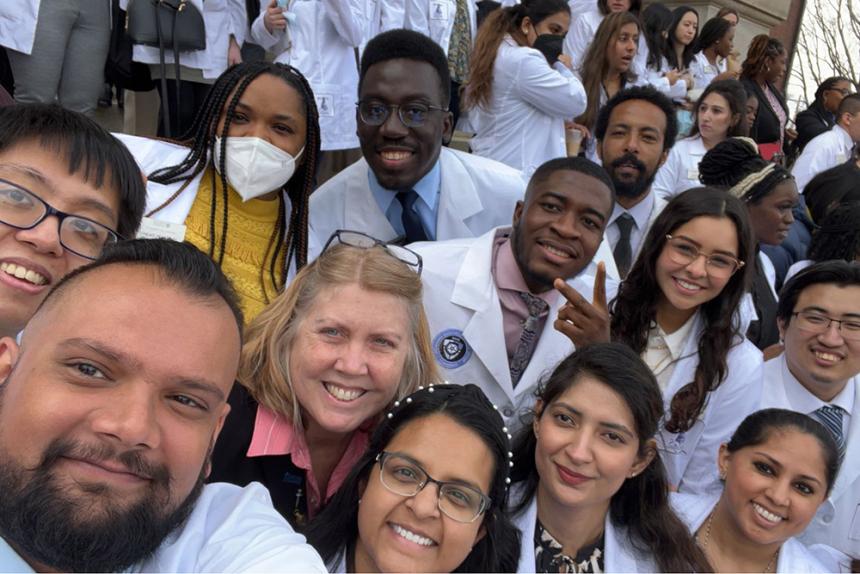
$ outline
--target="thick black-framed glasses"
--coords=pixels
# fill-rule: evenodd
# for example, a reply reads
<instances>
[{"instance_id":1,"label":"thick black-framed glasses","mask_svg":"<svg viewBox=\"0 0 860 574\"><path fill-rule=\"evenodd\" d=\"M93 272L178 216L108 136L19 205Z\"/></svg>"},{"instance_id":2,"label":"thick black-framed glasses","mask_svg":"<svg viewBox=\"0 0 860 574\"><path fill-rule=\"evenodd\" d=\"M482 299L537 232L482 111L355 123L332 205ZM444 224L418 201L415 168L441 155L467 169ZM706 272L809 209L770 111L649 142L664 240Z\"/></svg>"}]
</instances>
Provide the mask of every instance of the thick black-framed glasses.
<instances>
[{"instance_id":1,"label":"thick black-framed glasses","mask_svg":"<svg viewBox=\"0 0 860 574\"><path fill-rule=\"evenodd\" d=\"M832 323L836 323L839 331L843 339L847 340L856 341L860 340L860 318L842 319L835 319L814 311L801 311L797 312L793 312L792 316L797 318L797 327L811 333L820 334L826 332L830 327Z\"/></svg>"},{"instance_id":2,"label":"thick black-framed glasses","mask_svg":"<svg viewBox=\"0 0 860 574\"><path fill-rule=\"evenodd\" d=\"M10 181L0 178L0 222L14 228L24 230L33 229L50 216L56 216L59 224L58 233L60 244L68 251L88 260L95 260L106 246L117 242L123 238L115 231L102 224L87 218L60 211L32 192Z\"/></svg>"},{"instance_id":3,"label":"thick black-framed glasses","mask_svg":"<svg viewBox=\"0 0 860 574\"><path fill-rule=\"evenodd\" d=\"M431 478L419 463L403 453L382 451L375 459L380 465L380 480L384 487L395 494L406 497L414 497L430 483L437 484L437 506L442 513L457 522L466 523L474 522L490 505L491 499L477 489L469 485L454 481L441 481Z\"/></svg>"},{"instance_id":4,"label":"thick black-framed glasses","mask_svg":"<svg viewBox=\"0 0 860 574\"><path fill-rule=\"evenodd\" d=\"M421 127L427 120L430 113L434 111L448 112L447 108L425 104L420 102L411 102L404 104L390 104L377 100L370 99L357 102L360 118L366 125L379 126L385 123L389 117L392 109L396 109L399 118L403 125L410 128Z\"/></svg>"},{"instance_id":5,"label":"thick black-framed glasses","mask_svg":"<svg viewBox=\"0 0 860 574\"><path fill-rule=\"evenodd\" d=\"M321 253L323 253L334 243L338 243L358 248L369 249L378 246L385 248L387 252L402 262L415 269L416 273L420 276L423 268L423 259L419 254L412 250L402 246L386 243L362 232L340 229L332 234L326 243Z\"/></svg>"}]
</instances>

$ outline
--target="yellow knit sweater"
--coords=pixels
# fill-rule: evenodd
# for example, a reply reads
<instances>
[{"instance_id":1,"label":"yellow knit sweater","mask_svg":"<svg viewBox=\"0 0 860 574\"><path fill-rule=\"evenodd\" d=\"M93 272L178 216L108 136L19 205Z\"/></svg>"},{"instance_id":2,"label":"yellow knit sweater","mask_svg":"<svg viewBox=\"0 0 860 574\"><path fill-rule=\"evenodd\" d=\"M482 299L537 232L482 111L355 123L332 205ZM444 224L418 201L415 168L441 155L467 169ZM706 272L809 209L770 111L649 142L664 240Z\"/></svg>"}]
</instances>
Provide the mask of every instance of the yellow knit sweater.
<instances>
[{"instance_id":1,"label":"yellow knit sweater","mask_svg":"<svg viewBox=\"0 0 860 574\"><path fill-rule=\"evenodd\" d=\"M228 184L227 235L222 270L231 281L239 297L246 324L259 314L266 305L266 299L261 282L261 268L266 292L271 300L279 289L272 283L269 271L274 251L274 244L267 257L266 250L275 232L281 204L279 200L266 200L254 199L244 202L239 194ZM187 227L186 240L205 253L209 253L210 243L210 219L213 192L211 166L202 177L198 192L185 222ZM217 189L215 224L215 235L213 255L216 261L219 253L223 219L223 203L220 178L216 173L215 182ZM278 286L283 282L282 265L276 265L276 275Z\"/></svg>"}]
</instances>

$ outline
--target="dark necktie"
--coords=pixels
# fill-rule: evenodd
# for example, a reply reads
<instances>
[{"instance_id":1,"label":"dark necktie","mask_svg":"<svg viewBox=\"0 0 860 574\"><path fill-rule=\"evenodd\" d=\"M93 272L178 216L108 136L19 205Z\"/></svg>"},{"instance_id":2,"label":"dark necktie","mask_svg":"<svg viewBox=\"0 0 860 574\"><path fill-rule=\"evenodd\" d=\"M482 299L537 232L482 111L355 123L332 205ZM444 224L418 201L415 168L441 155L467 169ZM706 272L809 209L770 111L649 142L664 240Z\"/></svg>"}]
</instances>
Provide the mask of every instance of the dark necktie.
<instances>
[{"instance_id":1,"label":"dark necktie","mask_svg":"<svg viewBox=\"0 0 860 574\"><path fill-rule=\"evenodd\" d=\"M632 216L628 213L623 213L614 221L619 230L619 237L613 253L620 277L624 278L628 273L632 260L631 232L635 222Z\"/></svg>"},{"instance_id":2,"label":"dark necktie","mask_svg":"<svg viewBox=\"0 0 860 574\"><path fill-rule=\"evenodd\" d=\"M413 190L403 192L399 192L396 196L402 207L402 223L404 228L406 239L406 243L411 243L419 241L427 241L428 239L418 214L413 208L415 203L420 196Z\"/></svg>"},{"instance_id":3,"label":"dark necktie","mask_svg":"<svg viewBox=\"0 0 860 574\"><path fill-rule=\"evenodd\" d=\"M542 299L529 293L519 292L520 296L527 305L529 316L525 321L518 345L510 362L510 372L513 386L516 386L529 363L539 338L538 328L542 314L548 311L548 304Z\"/></svg>"},{"instance_id":4,"label":"dark necktie","mask_svg":"<svg viewBox=\"0 0 860 574\"><path fill-rule=\"evenodd\" d=\"M821 407L812 413L816 419L824 425L833 437L837 445L839 453L840 461L844 457L845 447L845 439L843 431L843 410L840 406L826 405Z\"/></svg>"}]
</instances>

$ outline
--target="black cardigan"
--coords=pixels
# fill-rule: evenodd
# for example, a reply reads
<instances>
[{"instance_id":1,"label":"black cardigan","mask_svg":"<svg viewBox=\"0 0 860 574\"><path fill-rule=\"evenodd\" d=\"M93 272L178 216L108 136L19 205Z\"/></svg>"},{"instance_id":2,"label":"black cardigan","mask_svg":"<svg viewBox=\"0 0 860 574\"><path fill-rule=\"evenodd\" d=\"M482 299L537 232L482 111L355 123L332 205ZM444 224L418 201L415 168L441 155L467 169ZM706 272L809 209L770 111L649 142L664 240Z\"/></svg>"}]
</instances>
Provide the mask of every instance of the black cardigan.
<instances>
[{"instance_id":1,"label":"black cardigan","mask_svg":"<svg viewBox=\"0 0 860 574\"><path fill-rule=\"evenodd\" d=\"M228 400L231 408L212 453L212 470L208 478L208 482L226 482L242 486L254 481L262 483L270 492L274 507L287 519L294 528L299 529L307 523L307 495L305 471L293 464L289 455L248 457L247 452L251 442L256 418L258 404L243 386L236 382Z\"/></svg>"},{"instance_id":2,"label":"black cardigan","mask_svg":"<svg viewBox=\"0 0 860 574\"><path fill-rule=\"evenodd\" d=\"M798 113L795 120L798 136L795 142L795 146L798 152L802 151L806 144L814 138L832 128L835 122L835 116L825 109L823 105L818 101L816 101L805 110Z\"/></svg>"},{"instance_id":3,"label":"black cardigan","mask_svg":"<svg viewBox=\"0 0 860 574\"><path fill-rule=\"evenodd\" d=\"M743 78L742 82L748 93L755 94L759 102L759 108L754 122L750 129L750 137L757 143L772 143L780 141L780 123L777 115L758 83L749 78ZM787 119L789 117L788 109L783 95L772 84L768 83L769 88L781 105Z\"/></svg>"}]
</instances>

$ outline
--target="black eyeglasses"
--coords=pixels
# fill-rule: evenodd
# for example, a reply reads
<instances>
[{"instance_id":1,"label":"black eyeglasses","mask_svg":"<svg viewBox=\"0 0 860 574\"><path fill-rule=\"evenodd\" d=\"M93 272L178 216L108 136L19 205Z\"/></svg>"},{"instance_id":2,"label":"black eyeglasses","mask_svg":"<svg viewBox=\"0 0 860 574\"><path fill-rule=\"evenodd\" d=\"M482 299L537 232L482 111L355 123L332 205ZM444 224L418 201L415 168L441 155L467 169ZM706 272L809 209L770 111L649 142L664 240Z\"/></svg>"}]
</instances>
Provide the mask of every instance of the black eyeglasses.
<instances>
[{"instance_id":1,"label":"black eyeglasses","mask_svg":"<svg viewBox=\"0 0 860 574\"><path fill-rule=\"evenodd\" d=\"M358 248L369 249L378 246L385 248L387 252L402 262L414 268L420 277L423 267L423 259L419 254L403 246L386 243L362 232L341 229L334 232L325 245L321 253L324 253L334 242Z\"/></svg>"},{"instance_id":2,"label":"black eyeglasses","mask_svg":"<svg viewBox=\"0 0 860 574\"><path fill-rule=\"evenodd\" d=\"M396 104L390 104L377 100L362 100L357 103L360 118L366 125L377 126L384 124L389 117L392 109L396 109L399 118L403 125L410 128L420 127L426 122L429 115L432 111L441 111L448 112L447 108L429 105L418 102L412 102L400 105Z\"/></svg>"},{"instance_id":3,"label":"black eyeglasses","mask_svg":"<svg viewBox=\"0 0 860 574\"><path fill-rule=\"evenodd\" d=\"M380 465L380 480L384 487L395 494L406 497L414 497L430 483L437 484L437 504L440 511L453 520L463 523L473 523L490 505L491 499L474 487L455 481L441 481L434 479L413 459L401 453L383 451L375 459Z\"/></svg>"},{"instance_id":4,"label":"black eyeglasses","mask_svg":"<svg viewBox=\"0 0 860 574\"><path fill-rule=\"evenodd\" d=\"M848 319L835 319L813 311L801 311L792 313L792 316L797 318L797 327L811 333L818 334L826 332L830 327L832 323L836 323L843 340L860 341L860 319L856 318Z\"/></svg>"},{"instance_id":5,"label":"black eyeglasses","mask_svg":"<svg viewBox=\"0 0 860 574\"><path fill-rule=\"evenodd\" d=\"M91 260L96 259L107 245L118 242L122 237L115 231L93 220L64 212L53 207L41 198L30 191L10 181L0 178L0 222L18 229L27 230L36 227L49 216L56 216L59 221L59 240L63 248L83 258Z\"/></svg>"}]
</instances>

